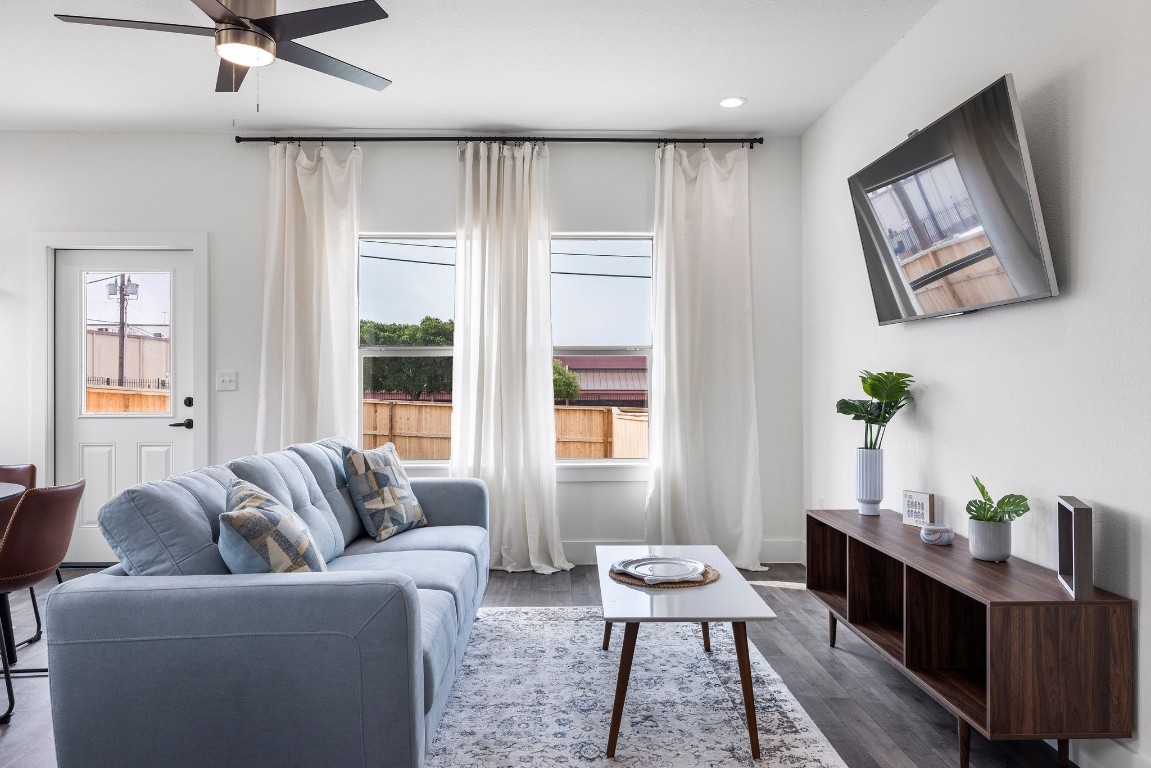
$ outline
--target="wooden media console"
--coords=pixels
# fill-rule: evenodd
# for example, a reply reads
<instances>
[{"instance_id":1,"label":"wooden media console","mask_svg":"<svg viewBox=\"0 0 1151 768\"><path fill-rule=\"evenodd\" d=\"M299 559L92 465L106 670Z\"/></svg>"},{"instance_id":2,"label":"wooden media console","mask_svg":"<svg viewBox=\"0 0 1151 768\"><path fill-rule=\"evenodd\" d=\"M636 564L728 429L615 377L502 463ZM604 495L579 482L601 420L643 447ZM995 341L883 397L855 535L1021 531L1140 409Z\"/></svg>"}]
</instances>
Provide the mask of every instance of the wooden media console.
<instances>
[{"instance_id":1,"label":"wooden media console","mask_svg":"<svg viewBox=\"0 0 1151 768\"><path fill-rule=\"evenodd\" d=\"M1060 765L1068 765L1068 739L1132 737L1134 700L1134 601L1097 588L1088 600L1073 600L1059 583L1055 572L1014 557L1000 564L972 559L966 538L956 536L951 546L930 546L920 541L918 528L903 525L901 515L886 509L877 517L860 516L855 510L812 510L807 513L807 587L829 608L829 641L834 647L837 623L843 623L957 718L961 768L968 768L971 727L990 739L1057 739Z\"/></svg>"}]
</instances>

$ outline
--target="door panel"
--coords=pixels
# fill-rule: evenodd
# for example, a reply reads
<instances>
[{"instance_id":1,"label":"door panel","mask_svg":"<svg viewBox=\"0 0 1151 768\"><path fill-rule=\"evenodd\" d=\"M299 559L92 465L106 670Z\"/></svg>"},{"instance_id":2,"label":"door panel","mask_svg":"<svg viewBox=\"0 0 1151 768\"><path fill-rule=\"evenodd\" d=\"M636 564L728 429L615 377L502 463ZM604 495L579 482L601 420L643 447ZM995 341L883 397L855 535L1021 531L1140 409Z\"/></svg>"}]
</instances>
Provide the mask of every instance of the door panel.
<instances>
[{"instance_id":1,"label":"door panel","mask_svg":"<svg viewBox=\"0 0 1151 768\"><path fill-rule=\"evenodd\" d=\"M185 397L193 396L193 263L191 251L61 250L56 252L55 293L55 437L56 483L69 483L83 476L88 481L67 560L73 562L108 562L116 559L98 529L97 512L104 503L127 487L193 469L193 431L173 424L193 417L193 408L182 404Z\"/></svg>"}]
</instances>

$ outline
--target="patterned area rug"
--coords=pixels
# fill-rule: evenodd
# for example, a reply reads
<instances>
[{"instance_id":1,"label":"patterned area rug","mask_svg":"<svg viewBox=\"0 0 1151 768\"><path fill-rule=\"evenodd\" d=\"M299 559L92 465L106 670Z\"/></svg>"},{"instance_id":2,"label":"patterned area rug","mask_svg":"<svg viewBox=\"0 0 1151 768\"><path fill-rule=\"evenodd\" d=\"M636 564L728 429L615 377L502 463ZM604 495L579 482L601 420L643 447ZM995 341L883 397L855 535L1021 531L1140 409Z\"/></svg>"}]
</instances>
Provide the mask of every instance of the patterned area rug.
<instances>
[{"instance_id":1,"label":"patterned area rug","mask_svg":"<svg viewBox=\"0 0 1151 768\"><path fill-rule=\"evenodd\" d=\"M482 608L443 720L427 758L428 768L518 766L705 766L712 768L731 766L846 768L844 763L753 644L750 651L762 760L751 759L733 638L729 624L711 625L712 654L704 654L699 624L641 624L615 761L604 757L624 626L614 626L610 652L601 651L603 624L599 608Z\"/></svg>"}]
</instances>

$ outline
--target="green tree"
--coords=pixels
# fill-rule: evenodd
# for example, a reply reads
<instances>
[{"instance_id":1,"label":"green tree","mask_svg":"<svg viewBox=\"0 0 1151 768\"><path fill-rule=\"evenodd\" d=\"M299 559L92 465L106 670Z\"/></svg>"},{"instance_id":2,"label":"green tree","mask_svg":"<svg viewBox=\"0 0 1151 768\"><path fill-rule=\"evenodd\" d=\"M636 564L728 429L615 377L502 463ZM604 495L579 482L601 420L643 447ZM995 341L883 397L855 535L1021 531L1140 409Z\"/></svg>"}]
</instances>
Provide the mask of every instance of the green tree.
<instances>
[{"instance_id":1,"label":"green tree","mask_svg":"<svg viewBox=\"0 0 1151 768\"><path fill-rule=\"evenodd\" d=\"M553 358L553 396L555 400L569 402L578 399L581 391L579 383L578 375L565 366L562 361L557 358Z\"/></svg>"},{"instance_id":2,"label":"green tree","mask_svg":"<svg viewBox=\"0 0 1151 768\"><path fill-rule=\"evenodd\" d=\"M365 358L364 388L374 391L401 391L411 400L421 400L424 394L452 392L452 359L448 357L414 357L383 357ZM451 346L454 338L454 321L427 316L417 324L383 323L361 319L360 328L360 346Z\"/></svg>"}]
</instances>

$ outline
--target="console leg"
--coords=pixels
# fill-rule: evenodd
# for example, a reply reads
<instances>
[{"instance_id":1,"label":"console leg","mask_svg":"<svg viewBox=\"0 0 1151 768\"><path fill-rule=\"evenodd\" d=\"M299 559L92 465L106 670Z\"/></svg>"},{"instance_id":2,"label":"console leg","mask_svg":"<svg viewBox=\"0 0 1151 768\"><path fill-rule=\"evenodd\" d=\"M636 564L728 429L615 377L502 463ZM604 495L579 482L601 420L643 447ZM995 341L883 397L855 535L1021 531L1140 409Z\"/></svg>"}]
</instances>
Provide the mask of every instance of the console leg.
<instances>
[{"instance_id":1,"label":"console leg","mask_svg":"<svg viewBox=\"0 0 1151 768\"><path fill-rule=\"evenodd\" d=\"M607 651L609 650L610 641L612 629L612 622L605 622L604 635L603 637L602 650Z\"/></svg>"},{"instance_id":2,"label":"console leg","mask_svg":"<svg viewBox=\"0 0 1151 768\"><path fill-rule=\"evenodd\" d=\"M969 768L970 752L970 726L964 719L958 719L958 733L960 760L960 768Z\"/></svg>"},{"instance_id":3,"label":"console leg","mask_svg":"<svg viewBox=\"0 0 1151 768\"><path fill-rule=\"evenodd\" d=\"M829 646L834 647L836 643L836 639L837 621L833 613L828 612L829 630Z\"/></svg>"},{"instance_id":4,"label":"console leg","mask_svg":"<svg viewBox=\"0 0 1151 768\"><path fill-rule=\"evenodd\" d=\"M1057 741L1058 749L1058 764L1059 768L1066 768L1070 765L1069 754L1069 739L1060 739Z\"/></svg>"},{"instance_id":5,"label":"console leg","mask_svg":"<svg viewBox=\"0 0 1151 768\"><path fill-rule=\"evenodd\" d=\"M711 653L709 626L708 622L702 622L701 624L703 640L703 645L705 653Z\"/></svg>"}]
</instances>

